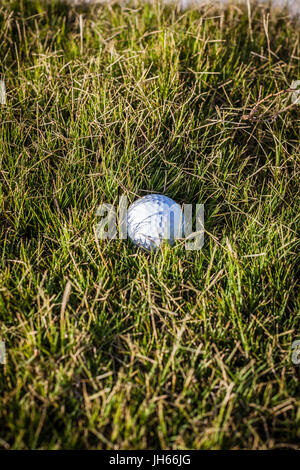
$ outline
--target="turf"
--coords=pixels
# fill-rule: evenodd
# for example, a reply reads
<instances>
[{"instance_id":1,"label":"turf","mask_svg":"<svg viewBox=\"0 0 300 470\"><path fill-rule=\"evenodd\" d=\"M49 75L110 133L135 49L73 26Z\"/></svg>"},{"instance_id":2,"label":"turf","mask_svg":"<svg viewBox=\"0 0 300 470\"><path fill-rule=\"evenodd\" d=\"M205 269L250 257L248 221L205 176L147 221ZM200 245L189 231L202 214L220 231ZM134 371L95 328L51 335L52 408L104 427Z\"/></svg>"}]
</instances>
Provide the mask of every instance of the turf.
<instances>
[{"instance_id":1,"label":"turf","mask_svg":"<svg viewBox=\"0 0 300 470\"><path fill-rule=\"evenodd\" d=\"M224 8L181 9L141 3L73 7L57 2L2 0L0 8L0 61L7 91L7 104L0 107L1 208L0 339L6 343L7 361L0 368L0 446L5 449L250 449L298 448L300 435L299 366L291 361L292 343L299 338L299 293L297 289L299 204L299 106L291 104L290 84L300 78L299 20L289 18L286 11L251 4L251 9L230 5ZM181 203L205 204L205 243L201 250L185 251L183 243L149 254L139 251L127 240L97 240L97 208L102 203L116 204L122 194L131 201L149 192L161 192Z\"/></svg>"}]
</instances>

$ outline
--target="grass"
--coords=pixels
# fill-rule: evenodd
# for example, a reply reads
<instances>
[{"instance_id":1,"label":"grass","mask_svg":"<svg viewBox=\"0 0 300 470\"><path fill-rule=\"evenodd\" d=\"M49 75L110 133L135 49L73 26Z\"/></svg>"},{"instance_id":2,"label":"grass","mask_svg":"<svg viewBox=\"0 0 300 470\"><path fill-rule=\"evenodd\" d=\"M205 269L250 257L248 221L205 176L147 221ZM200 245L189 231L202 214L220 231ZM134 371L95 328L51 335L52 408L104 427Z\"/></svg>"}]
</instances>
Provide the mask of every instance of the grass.
<instances>
[{"instance_id":1,"label":"grass","mask_svg":"<svg viewBox=\"0 0 300 470\"><path fill-rule=\"evenodd\" d=\"M290 106L290 85L300 77L299 20L289 19L286 11L251 4L251 11L231 4L224 9L209 7L181 11L158 3L96 6L70 6L56 2L2 0L0 8L0 61L7 91L7 105L0 106L1 197L0 338L6 344L7 362L0 366L0 446L5 449L254 449L299 448L300 433L299 367L291 361L292 343L299 338L299 308L297 238L299 191L299 106ZM96 210L101 202L116 204L122 194L131 201L152 191L163 193L182 203L205 203L205 243L201 251L185 251L182 243L150 255L139 251L127 240L98 241L95 236Z\"/></svg>"}]
</instances>

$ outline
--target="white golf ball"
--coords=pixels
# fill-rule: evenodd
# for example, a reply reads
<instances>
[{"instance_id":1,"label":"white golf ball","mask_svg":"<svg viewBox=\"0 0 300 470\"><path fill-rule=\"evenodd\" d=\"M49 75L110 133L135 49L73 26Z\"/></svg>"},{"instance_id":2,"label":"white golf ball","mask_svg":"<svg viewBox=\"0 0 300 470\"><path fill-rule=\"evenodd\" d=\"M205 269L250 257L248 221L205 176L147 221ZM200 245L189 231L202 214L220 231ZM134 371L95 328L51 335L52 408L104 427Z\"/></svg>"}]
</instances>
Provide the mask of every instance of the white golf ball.
<instances>
[{"instance_id":1,"label":"white golf ball","mask_svg":"<svg viewBox=\"0 0 300 470\"><path fill-rule=\"evenodd\" d=\"M127 214L127 227L128 235L134 244L148 251L154 250L160 246L166 241L172 246L176 238L182 238L184 233L184 221L183 212L181 206L167 196L156 194L152 194L141 198L133 203L129 208Z\"/></svg>"}]
</instances>

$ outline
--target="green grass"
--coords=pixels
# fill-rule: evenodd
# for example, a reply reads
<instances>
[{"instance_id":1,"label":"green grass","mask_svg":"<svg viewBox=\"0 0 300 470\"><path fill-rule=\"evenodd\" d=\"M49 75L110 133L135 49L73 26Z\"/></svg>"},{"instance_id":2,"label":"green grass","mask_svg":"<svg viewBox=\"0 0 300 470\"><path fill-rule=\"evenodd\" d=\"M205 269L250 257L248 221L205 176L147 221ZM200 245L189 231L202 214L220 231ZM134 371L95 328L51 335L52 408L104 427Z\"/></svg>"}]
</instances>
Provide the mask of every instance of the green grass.
<instances>
[{"instance_id":1,"label":"green grass","mask_svg":"<svg viewBox=\"0 0 300 470\"><path fill-rule=\"evenodd\" d=\"M300 79L299 21L289 19L286 12L252 5L250 18L247 8L233 6L185 10L136 3L126 6L70 7L56 2L2 0L0 8L0 62L7 89L7 105L0 106L1 210L0 339L6 343L7 362L0 366L0 447L10 449L63 449L67 448L132 449L158 448L169 449L245 449L298 448L300 435L299 367L291 362L292 342L299 338L299 308L297 238L299 191L299 106L290 106L290 92L272 96L289 88L293 80ZM201 251L185 251L182 244L150 255L139 251L127 240L96 241L96 209L102 201L115 205L122 194L131 201L152 191L164 193L180 203L205 203L205 244ZM255 113L249 114L261 99Z\"/></svg>"}]
</instances>

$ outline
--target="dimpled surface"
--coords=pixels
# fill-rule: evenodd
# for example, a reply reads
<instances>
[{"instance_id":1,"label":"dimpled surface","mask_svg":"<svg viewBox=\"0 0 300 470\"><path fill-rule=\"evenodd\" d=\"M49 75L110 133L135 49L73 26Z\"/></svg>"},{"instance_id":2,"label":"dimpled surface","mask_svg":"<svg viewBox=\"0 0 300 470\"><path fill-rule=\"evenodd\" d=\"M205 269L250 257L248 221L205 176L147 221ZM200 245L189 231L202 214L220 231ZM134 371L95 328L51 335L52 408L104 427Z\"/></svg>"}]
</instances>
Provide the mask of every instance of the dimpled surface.
<instances>
[{"instance_id":1,"label":"dimpled surface","mask_svg":"<svg viewBox=\"0 0 300 470\"><path fill-rule=\"evenodd\" d=\"M174 243L175 239L183 237L184 230L184 221L181 206L167 196L156 194L150 194L136 201L129 207L127 215L127 228L128 234L133 243L147 250L153 250L160 246L166 240L171 245Z\"/></svg>"}]
</instances>

